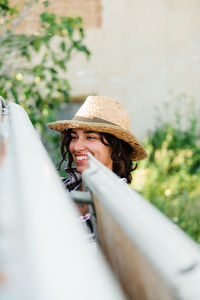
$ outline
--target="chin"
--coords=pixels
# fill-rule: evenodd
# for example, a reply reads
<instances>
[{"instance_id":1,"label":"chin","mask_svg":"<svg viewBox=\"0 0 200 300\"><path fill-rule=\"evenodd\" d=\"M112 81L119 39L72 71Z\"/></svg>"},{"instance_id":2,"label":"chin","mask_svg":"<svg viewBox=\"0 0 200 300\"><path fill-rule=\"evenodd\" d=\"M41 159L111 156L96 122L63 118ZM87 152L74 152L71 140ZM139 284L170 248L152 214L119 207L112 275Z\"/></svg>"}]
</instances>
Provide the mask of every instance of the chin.
<instances>
[{"instance_id":1,"label":"chin","mask_svg":"<svg viewBox=\"0 0 200 300\"><path fill-rule=\"evenodd\" d=\"M89 167L87 166L81 166L83 167L79 166L78 165L77 170L80 174L81 173L84 171Z\"/></svg>"}]
</instances>

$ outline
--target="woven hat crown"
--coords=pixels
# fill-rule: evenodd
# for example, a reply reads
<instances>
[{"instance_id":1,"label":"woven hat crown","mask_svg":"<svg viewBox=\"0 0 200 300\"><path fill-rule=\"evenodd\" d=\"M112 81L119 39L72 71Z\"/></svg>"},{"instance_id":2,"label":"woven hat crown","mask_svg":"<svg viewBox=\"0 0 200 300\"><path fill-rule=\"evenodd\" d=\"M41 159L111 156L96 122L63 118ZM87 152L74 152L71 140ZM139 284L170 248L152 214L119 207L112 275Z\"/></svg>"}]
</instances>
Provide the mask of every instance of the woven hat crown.
<instances>
[{"instance_id":1,"label":"woven hat crown","mask_svg":"<svg viewBox=\"0 0 200 300\"><path fill-rule=\"evenodd\" d=\"M130 120L127 112L123 106L119 102L114 99L104 96L88 96L85 102L84 103L77 112L74 117L74 120L90 121L95 121L103 123L111 124L119 126L124 129L129 130L130 128Z\"/></svg>"}]
</instances>

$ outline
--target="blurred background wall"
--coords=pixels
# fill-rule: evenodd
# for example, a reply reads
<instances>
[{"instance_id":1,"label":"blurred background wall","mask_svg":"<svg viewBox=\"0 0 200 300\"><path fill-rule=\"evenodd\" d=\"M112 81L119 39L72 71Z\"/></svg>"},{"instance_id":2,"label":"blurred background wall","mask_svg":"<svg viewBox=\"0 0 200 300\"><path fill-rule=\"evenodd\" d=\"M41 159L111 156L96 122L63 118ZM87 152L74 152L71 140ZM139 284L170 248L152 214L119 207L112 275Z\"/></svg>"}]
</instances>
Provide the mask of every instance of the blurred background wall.
<instances>
[{"instance_id":1,"label":"blurred background wall","mask_svg":"<svg viewBox=\"0 0 200 300\"><path fill-rule=\"evenodd\" d=\"M171 106L179 98L178 106L181 107L186 98L193 98L200 107L200 0L194 0L108 0L53 0L49 9L58 14L65 15L82 16L84 27L86 31L86 43L92 54L90 60L86 61L85 56L79 54L73 58L66 75L72 85L72 99L81 100L89 94L106 95L119 99L129 111L131 118L131 128L141 139L146 135L147 131L155 126L155 107L160 106L164 103ZM32 11L28 18L16 30L30 33L37 28L37 18L40 7L40 3ZM24 2L20 0L12 0L14 4ZM63 118L66 112L61 112Z\"/></svg>"}]
</instances>

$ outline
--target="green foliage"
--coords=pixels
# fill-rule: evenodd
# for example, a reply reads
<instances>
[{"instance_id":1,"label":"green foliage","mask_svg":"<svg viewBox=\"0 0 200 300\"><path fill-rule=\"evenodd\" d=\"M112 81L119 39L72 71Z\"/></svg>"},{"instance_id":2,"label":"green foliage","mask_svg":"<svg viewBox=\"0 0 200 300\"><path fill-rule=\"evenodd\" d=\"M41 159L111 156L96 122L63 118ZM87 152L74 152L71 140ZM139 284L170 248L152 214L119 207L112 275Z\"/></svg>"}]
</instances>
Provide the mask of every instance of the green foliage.
<instances>
[{"instance_id":1,"label":"green foliage","mask_svg":"<svg viewBox=\"0 0 200 300\"><path fill-rule=\"evenodd\" d=\"M46 124L51 121L55 120L55 112L59 107L61 103L69 101L70 85L66 76L67 66L73 55L77 52L82 52L89 58L90 52L83 43L84 37L84 32L82 26L82 21L80 17L73 18L66 16L59 17L47 11L48 1L44 1L44 10L40 17L41 28L36 35L15 34L15 29L24 16L24 12L28 13L28 9L38 0L29 0L24 8L18 12L17 7L11 7L8 0L0 0L0 16L3 21L0 25L0 94L8 101L13 101L23 106L28 113L33 124L43 136L44 141L47 140L47 133ZM53 136L49 138L55 142L57 138Z\"/></svg>"},{"instance_id":2,"label":"green foliage","mask_svg":"<svg viewBox=\"0 0 200 300\"><path fill-rule=\"evenodd\" d=\"M139 168L133 174L133 187L178 225L197 242L200 242L200 188L199 184L200 180L200 129L197 122L198 118L198 113L190 113L186 116L182 116L185 121L181 123L181 116L176 113L175 122L171 123L165 122L159 122L158 126L154 132L150 133L145 141L144 145L149 155L147 159L141 162ZM188 124L187 128L183 129L184 122Z\"/></svg>"}]
</instances>

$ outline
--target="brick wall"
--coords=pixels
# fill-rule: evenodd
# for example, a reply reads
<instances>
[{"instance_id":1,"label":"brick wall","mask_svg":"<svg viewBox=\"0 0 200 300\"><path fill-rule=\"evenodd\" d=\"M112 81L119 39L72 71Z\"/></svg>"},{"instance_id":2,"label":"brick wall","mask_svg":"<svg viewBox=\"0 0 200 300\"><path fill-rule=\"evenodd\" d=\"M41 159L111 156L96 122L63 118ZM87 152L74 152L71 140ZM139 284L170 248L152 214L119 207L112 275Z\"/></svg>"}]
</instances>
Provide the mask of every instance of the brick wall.
<instances>
[{"instance_id":1,"label":"brick wall","mask_svg":"<svg viewBox=\"0 0 200 300\"><path fill-rule=\"evenodd\" d=\"M81 16L83 19L83 24L84 28L92 28L101 26L101 13L102 9L101 0L51 0L48 9L48 11L52 12L60 16ZM35 4L29 9L29 12L26 17L26 18L22 20L16 29L16 33L22 33L31 34L36 33L39 28L39 16L42 11L44 6L43 7L42 1L38 1L40 2ZM22 8L26 0L10 0L11 5L16 5L20 8Z\"/></svg>"}]
</instances>

